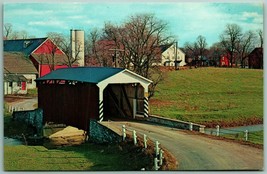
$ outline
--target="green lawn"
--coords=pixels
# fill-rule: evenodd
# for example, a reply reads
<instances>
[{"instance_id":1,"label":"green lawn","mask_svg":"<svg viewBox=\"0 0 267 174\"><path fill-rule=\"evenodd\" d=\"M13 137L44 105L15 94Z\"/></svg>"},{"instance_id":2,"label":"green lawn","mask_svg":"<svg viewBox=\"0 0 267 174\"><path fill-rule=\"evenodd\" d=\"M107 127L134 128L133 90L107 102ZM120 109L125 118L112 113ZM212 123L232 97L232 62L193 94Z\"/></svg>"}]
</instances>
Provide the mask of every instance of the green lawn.
<instances>
[{"instance_id":1,"label":"green lawn","mask_svg":"<svg viewBox=\"0 0 267 174\"><path fill-rule=\"evenodd\" d=\"M123 171L139 170L143 167L145 167L152 162L141 156L141 161L134 155L123 149L118 145L98 145L87 143L79 146L69 147L64 147L57 149L48 149L42 146L26 146L22 145L16 146L4 146L4 169L8 171L41 171L70 171L77 170L82 171L86 170L93 171Z\"/></svg>"},{"instance_id":2,"label":"green lawn","mask_svg":"<svg viewBox=\"0 0 267 174\"><path fill-rule=\"evenodd\" d=\"M68 170L91 171L138 171L143 167L150 169L153 163L151 156L147 155L137 147L133 146L133 144L126 144L122 145L118 144L111 145L105 144L101 145L101 144L86 143L79 146L63 147L56 149L48 149L43 146L27 146L23 145L13 146L4 145L4 169L8 171L46 171L64 171ZM22 132L25 135L32 134L33 130L27 126L11 119L11 113L5 113L4 120L4 136L7 137L22 136Z\"/></svg>"},{"instance_id":3,"label":"green lawn","mask_svg":"<svg viewBox=\"0 0 267 174\"><path fill-rule=\"evenodd\" d=\"M157 86L155 96L150 101L150 109L152 114L158 115L166 117L180 119L186 121L190 121L207 125L212 124L229 124L240 125L250 123L257 123L263 121L263 70L242 69L232 68L199 68L197 69L193 69L168 72L164 74L164 80Z\"/></svg>"},{"instance_id":4,"label":"green lawn","mask_svg":"<svg viewBox=\"0 0 267 174\"><path fill-rule=\"evenodd\" d=\"M248 141L252 142L256 144L262 144L263 146L264 142L264 138L263 140L264 135L264 131L262 130L263 131L253 132L249 133L248 136Z\"/></svg>"},{"instance_id":5,"label":"green lawn","mask_svg":"<svg viewBox=\"0 0 267 174\"><path fill-rule=\"evenodd\" d=\"M249 132L248 135L248 139L247 141L252 143L257 144L263 145L264 143L264 138L263 140L264 135L264 131L263 130L261 131L253 132ZM232 139L236 139L240 140L245 141L245 133L243 132L239 132L241 133L231 134L225 134L221 136L224 137Z\"/></svg>"}]
</instances>

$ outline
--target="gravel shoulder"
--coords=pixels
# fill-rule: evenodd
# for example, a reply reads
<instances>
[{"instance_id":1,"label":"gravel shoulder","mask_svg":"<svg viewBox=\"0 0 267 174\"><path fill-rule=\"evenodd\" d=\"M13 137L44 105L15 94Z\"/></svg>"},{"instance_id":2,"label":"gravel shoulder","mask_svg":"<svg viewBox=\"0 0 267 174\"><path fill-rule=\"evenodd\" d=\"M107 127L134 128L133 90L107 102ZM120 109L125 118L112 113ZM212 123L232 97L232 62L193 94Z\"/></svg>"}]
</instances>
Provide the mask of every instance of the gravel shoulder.
<instances>
[{"instance_id":1,"label":"gravel shoulder","mask_svg":"<svg viewBox=\"0 0 267 174\"><path fill-rule=\"evenodd\" d=\"M23 108L25 110L32 110L36 109L36 108L35 104L36 105L38 101L37 97L33 97L35 98L17 98L12 100L9 98L10 99L6 99L7 104L11 106L19 108Z\"/></svg>"}]
</instances>

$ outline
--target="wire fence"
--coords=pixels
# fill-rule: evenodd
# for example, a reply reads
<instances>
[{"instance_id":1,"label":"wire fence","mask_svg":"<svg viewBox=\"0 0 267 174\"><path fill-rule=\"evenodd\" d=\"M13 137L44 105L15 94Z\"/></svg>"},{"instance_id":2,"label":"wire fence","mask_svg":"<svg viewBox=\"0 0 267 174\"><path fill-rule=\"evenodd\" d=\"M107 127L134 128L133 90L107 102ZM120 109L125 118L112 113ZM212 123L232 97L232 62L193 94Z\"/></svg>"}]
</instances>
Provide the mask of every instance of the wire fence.
<instances>
[{"instance_id":1,"label":"wire fence","mask_svg":"<svg viewBox=\"0 0 267 174\"><path fill-rule=\"evenodd\" d=\"M224 137L232 139L238 139L236 140L246 141L258 144L263 144L263 131L252 132L251 130L250 132L247 130L236 130L238 129L233 130L233 129L222 128L221 129L219 125L217 125L215 130L210 130L210 134L213 135Z\"/></svg>"}]
</instances>

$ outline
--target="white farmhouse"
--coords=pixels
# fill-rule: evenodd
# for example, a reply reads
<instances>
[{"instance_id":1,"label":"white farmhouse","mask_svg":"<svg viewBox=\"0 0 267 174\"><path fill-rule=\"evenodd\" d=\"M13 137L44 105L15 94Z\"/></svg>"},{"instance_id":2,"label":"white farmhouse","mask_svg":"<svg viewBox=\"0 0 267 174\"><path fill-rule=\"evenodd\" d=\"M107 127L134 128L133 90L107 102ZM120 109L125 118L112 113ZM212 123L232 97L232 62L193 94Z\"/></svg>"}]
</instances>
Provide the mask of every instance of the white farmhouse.
<instances>
[{"instance_id":1,"label":"white farmhouse","mask_svg":"<svg viewBox=\"0 0 267 174\"><path fill-rule=\"evenodd\" d=\"M186 65L185 58L185 54L182 50L178 48L176 50L176 46L175 43L173 44L164 45L160 46L161 53L160 58L161 59L158 65L165 66L175 66L175 60L177 59L178 66L184 66ZM177 58L176 56L177 54Z\"/></svg>"},{"instance_id":2,"label":"white farmhouse","mask_svg":"<svg viewBox=\"0 0 267 174\"><path fill-rule=\"evenodd\" d=\"M23 54L15 52L11 53L4 52L4 94L27 94L27 90L36 88L36 84L35 80L38 74L38 72L31 61L24 56Z\"/></svg>"}]
</instances>

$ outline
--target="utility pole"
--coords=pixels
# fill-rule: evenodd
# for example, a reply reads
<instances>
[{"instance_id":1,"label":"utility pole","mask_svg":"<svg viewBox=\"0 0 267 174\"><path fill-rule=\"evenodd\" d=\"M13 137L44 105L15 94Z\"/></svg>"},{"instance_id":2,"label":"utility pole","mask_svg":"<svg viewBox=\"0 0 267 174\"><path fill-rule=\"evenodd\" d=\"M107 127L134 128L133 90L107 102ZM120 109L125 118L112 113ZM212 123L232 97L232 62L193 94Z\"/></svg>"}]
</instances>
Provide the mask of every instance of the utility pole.
<instances>
[{"instance_id":1,"label":"utility pole","mask_svg":"<svg viewBox=\"0 0 267 174\"><path fill-rule=\"evenodd\" d=\"M114 48L116 49L109 49L110 51L114 51L114 55L113 59L115 68L117 67L117 51L125 51L125 50Z\"/></svg>"},{"instance_id":2,"label":"utility pole","mask_svg":"<svg viewBox=\"0 0 267 174\"><path fill-rule=\"evenodd\" d=\"M175 70L179 70L178 66L177 53L178 43L179 42L175 41Z\"/></svg>"}]
</instances>

